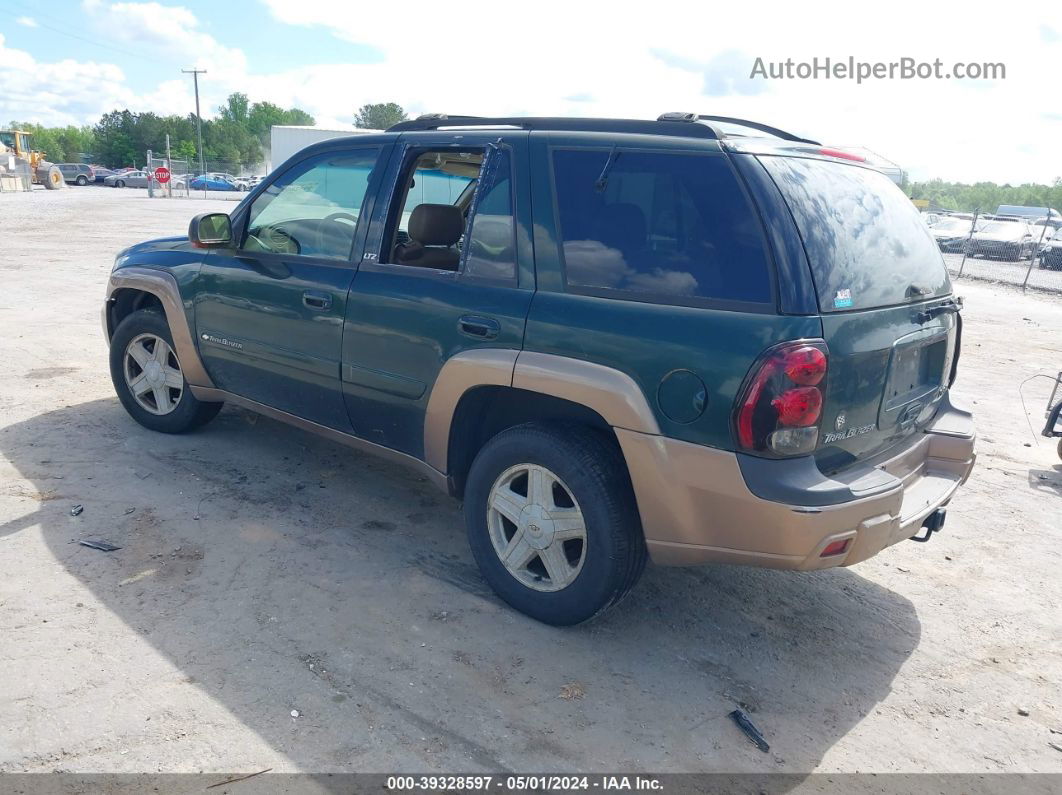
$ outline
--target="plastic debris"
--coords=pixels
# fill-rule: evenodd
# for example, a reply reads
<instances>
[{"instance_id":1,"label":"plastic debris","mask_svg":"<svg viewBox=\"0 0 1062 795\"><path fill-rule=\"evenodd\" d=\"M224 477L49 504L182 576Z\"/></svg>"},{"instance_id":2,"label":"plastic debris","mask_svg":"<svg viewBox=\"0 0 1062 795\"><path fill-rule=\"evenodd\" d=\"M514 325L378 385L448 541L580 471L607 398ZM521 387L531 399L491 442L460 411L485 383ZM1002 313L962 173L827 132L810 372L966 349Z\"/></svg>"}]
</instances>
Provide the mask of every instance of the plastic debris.
<instances>
[{"instance_id":1,"label":"plastic debris","mask_svg":"<svg viewBox=\"0 0 1062 795\"><path fill-rule=\"evenodd\" d=\"M740 709L735 709L728 715L743 732L762 752L767 753L770 747L762 734L752 722L746 713Z\"/></svg>"},{"instance_id":2,"label":"plastic debris","mask_svg":"<svg viewBox=\"0 0 1062 795\"><path fill-rule=\"evenodd\" d=\"M76 504L71 508L70 513L71 516L78 516L83 512L84 508L82 504Z\"/></svg>"}]
</instances>

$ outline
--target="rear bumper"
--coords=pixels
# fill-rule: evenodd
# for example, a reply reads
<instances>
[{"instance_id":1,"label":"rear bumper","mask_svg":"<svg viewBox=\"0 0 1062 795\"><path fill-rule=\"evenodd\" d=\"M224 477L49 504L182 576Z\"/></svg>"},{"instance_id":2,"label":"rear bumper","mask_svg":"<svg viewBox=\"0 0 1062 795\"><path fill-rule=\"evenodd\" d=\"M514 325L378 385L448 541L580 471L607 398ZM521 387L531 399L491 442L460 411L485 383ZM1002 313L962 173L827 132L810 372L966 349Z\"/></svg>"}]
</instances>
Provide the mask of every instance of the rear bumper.
<instances>
[{"instance_id":1,"label":"rear bumper","mask_svg":"<svg viewBox=\"0 0 1062 795\"><path fill-rule=\"evenodd\" d=\"M615 429L628 463L650 554L655 563L666 565L692 565L721 562L800 570L852 565L870 557L890 545L917 534L927 517L949 501L968 476L975 461L975 433L971 414L946 401L930 426L905 446L844 475L843 483L816 472L817 482L801 479L806 499L791 491L789 500L782 502L757 496L749 487L736 454L654 435ZM848 539L843 554L819 557L827 546ZM844 494L842 501L823 504L822 493Z\"/></svg>"}]
</instances>

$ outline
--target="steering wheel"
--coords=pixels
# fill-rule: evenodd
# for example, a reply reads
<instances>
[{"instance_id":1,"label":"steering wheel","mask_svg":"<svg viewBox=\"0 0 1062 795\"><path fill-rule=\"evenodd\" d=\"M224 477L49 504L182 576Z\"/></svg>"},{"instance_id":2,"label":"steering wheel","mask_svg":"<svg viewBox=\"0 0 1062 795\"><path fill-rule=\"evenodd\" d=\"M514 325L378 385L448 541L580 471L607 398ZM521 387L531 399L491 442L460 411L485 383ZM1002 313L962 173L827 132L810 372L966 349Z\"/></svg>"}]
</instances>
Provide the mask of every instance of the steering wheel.
<instances>
[{"instance_id":1,"label":"steering wheel","mask_svg":"<svg viewBox=\"0 0 1062 795\"><path fill-rule=\"evenodd\" d=\"M275 253L297 255L301 253L301 246L296 238L281 226L270 227L266 226L251 231L248 235L248 242L254 241L260 251Z\"/></svg>"},{"instance_id":2,"label":"steering wheel","mask_svg":"<svg viewBox=\"0 0 1062 795\"><path fill-rule=\"evenodd\" d=\"M350 222L352 227L356 227L358 219L357 216L347 212L335 212L321 219L317 231L315 248L319 252L323 252L328 251L331 247L329 244L327 229L330 223L341 223Z\"/></svg>"}]
</instances>

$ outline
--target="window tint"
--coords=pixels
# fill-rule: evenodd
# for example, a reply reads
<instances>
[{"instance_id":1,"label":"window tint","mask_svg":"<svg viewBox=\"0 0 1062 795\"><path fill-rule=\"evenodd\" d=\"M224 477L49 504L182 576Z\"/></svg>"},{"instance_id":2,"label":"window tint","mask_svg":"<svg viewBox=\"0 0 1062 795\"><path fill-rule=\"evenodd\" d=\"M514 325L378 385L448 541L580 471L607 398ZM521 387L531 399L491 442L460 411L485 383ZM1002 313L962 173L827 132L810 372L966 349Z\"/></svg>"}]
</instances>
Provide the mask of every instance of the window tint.
<instances>
[{"instance_id":1,"label":"window tint","mask_svg":"<svg viewBox=\"0 0 1062 795\"><path fill-rule=\"evenodd\" d=\"M810 261L822 312L872 308L906 303L951 293L950 281L937 246L910 199L883 174L863 167L805 158L766 156L760 158L781 190L794 215Z\"/></svg>"},{"instance_id":2,"label":"window tint","mask_svg":"<svg viewBox=\"0 0 1062 795\"><path fill-rule=\"evenodd\" d=\"M567 285L626 297L681 301L704 299L765 303L771 300L770 278L760 225L724 156L617 151L610 161L609 151L555 151L554 172Z\"/></svg>"},{"instance_id":3,"label":"window tint","mask_svg":"<svg viewBox=\"0 0 1062 795\"><path fill-rule=\"evenodd\" d=\"M492 151L485 164L481 175L474 207L474 214L468 238L465 271L466 275L492 279L512 280L516 278L516 268L510 156L508 150L500 148Z\"/></svg>"},{"instance_id":4,"label":"window tint","mask_svg":"<svg viewBox=\"0 0 1062 795\"><path fill-rule=\"evenodd\" d=\"M369 176L378 156L376 148L322 155L297 166L283 175L256 198L250 209L248 226L244 246L246 250L312 256L342 260L350 258L355 229L366 192Z\"/></svg>"}]
</instances>

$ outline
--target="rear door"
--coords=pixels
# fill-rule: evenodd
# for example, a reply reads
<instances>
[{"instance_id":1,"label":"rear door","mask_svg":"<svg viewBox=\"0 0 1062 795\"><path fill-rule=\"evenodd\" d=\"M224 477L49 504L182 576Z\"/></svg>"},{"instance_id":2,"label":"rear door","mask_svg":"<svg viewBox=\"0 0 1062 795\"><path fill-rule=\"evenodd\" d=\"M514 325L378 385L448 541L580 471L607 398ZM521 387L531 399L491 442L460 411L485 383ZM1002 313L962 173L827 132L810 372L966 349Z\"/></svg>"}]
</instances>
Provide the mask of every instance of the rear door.
<instances>
[{"instance_id":1,"label":"rear door","mask_svg":"<svg viewBox=\"0 0 1062 795\"><path fill-rule=\"evenodd\" d=\"M425 407L440 369L449 358L463 351L479 348L521 349L525 322L534 287L527 174L527 132L465 132L406 135L396 147L366 241L365 252L347 302L342 359L342 387L355 433L370 441L416 456L422 456ZM465 212L463 235L451 249L454 261L448 263L434 244L430 256L419 259L396 256L396 245L410 241L409 220L419 204L456 204ZM425 162L436 159L437 167L423 168Z\"/></svg>"},{"instance_id":2,"label":"rear door","mask_svg":"<svg viewBox=\"0 0 1062 795\"><path fill-rule=\"evenodd\" d=\"M933 239L908 198L884 175L868 168L827 160L787 156L760 156L760 160L778 186L791 209L806 250L818 296L824 336L829 349L829 373L818 457L821 469L833 472L878 452L916 432L930 420L947 389L958 336L958 316L947 271Z\"/></svg>"}]
</instances>

